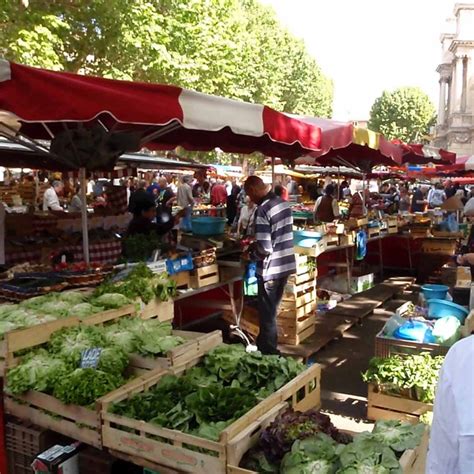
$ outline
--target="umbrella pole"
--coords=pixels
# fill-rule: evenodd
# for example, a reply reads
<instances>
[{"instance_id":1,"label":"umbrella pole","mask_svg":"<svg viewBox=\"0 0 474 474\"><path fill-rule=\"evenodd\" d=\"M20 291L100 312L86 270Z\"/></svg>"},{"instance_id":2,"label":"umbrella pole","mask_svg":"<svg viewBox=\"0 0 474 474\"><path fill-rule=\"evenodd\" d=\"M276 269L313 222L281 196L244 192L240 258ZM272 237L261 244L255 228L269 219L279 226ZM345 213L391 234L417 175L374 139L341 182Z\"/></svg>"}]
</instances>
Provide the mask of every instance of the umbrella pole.
<instances>
[{"instance_id":1,"label":"umbrella pole","mask_svg":"<svg viewBox=\"0 0 474 474\"><path fill-rule=\"evenodd\" d=\"M86 171L83 167L79 169L79 174L81 193L81 221L82 225L83 247L83 253L84 261L88 264L90 263L89 250L89 243L88 226L87 219L88 221L87 210L87 200L86 198L87 192Z\"/></svg>"},{"instance_id":2,"label":"umbrella pole","mask_svg":"<svg viewBox=\"0 0 474 474\"><path fill-rule=\"evenodd\" d=\"M275 186L275 157L272 156L271 160L271 164L272 182L272 190L274 190Z\"/></svg>"},{"instance_id":3,"label":"umbrella pole","mask_svg":"<svg viewBox=\"0 0 474 474\"><path fill-rule=\"evenodd\" d=\"M366 194L365 190L366 182L366 175L364 172L363 177L363 184L362 189L363 187L362 197L363 207L366 211L367 215L368 214L366 204Z\"/></svg>"}]
</instances>

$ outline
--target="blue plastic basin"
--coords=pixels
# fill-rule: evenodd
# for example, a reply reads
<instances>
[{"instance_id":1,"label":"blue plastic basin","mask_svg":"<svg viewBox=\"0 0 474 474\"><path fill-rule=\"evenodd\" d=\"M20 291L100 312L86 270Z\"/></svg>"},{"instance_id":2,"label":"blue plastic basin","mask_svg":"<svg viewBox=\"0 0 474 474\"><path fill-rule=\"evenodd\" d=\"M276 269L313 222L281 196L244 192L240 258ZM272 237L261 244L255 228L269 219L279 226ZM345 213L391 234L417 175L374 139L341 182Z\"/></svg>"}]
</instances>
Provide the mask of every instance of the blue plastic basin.
<instances>
[{"instance_id":1,"label":"blue plastic basin","mask_svg":"<svg viewBox=\"0 0 474 474\"><path fill-rule=\"evenodd\" d=\"M453 316L457 318L463 324L465 319L469 313L464 307L446 300L436 299L432 299L427 301L428 305L428 318L437 319L448 316Z\"/></svg>"},{"instance_id":2,"label":"blue plastic basin","mask_svg":"<svg viewBox=\"0 0 474 474\"><path fill-rule=\"evenodd\" d=\"M294 245L302 247L311 248L316 243L322 239L322 234L318 232L312 231L294 231Z\"/></svg>"},{"instance_id":3,"label":"blue plastic basin","mask_svg":"<svg viewBox=\"0 0 474 474\"><path fill-rule=\"evenodd\" d=\"M423 294L426 300L436 299L443 300L445 299L448 291L449 287L445 285L425 284L421 288Z\"/></svg>"},{"instance_id":4,"label":"blue plastic basin","mask_svg":"<svg viewBox=\"0 0 474 474\"><path fill-rule=\"evenodd\" d=\"M204 217L194 217L191 219L192 233L196 235L202 235L209 236L223 234L225 230L225 227L227 220L226 218L218 217L202 216Z\"/></svg>"}]
</instances>

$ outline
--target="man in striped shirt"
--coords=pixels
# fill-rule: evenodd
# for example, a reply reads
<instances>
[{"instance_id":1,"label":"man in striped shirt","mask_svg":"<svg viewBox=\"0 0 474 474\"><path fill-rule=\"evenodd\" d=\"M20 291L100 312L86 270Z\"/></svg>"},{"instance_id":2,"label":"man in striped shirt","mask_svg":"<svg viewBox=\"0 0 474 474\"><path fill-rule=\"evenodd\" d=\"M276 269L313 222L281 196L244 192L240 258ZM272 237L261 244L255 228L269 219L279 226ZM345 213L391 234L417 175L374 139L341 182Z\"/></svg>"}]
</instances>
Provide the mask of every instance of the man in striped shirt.
<instances>
[{"instance_id":1,"label":"man in striped shirt","mask_svg":"<svg viewBox=\"0 0 474 474\"><path fill-rule=\"evenodd\" d=\"M251 258L257 260L258 298L259 320L260 330L257 339L257 345L260 351L265 354L278 354L277 343L278 336L276 320L278 308L282 298L288 277L296 272L296 264L293 243L293 221L291 208L288 203L277 197L261 179L255 176L251 176L245 182L244 189L249 198L258 205L255 221L255 233L256 241L251 252Z\"/></svg>"}]
</instances>

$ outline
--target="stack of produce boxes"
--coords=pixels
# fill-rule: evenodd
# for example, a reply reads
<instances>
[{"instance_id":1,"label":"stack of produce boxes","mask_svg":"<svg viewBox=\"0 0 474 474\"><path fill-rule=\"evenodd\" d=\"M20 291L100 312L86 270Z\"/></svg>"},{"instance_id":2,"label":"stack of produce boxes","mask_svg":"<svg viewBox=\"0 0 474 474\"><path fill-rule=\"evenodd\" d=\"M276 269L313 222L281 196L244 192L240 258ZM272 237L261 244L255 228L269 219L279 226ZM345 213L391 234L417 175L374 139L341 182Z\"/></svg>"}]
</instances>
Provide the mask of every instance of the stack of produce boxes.
<instances>
[{"instance_id":1,"label":"stack of produce boxes","mask_svg":"<svg viewBox=\"0 0 474 474\"><path fill-rule=\"evenodd\" d=\"M297 345L313 334L315 331L315 313L317 301L316 294L316 281L317 271L315 267L314 260L305 255L297 255L297 273L289 278L282 301L277 319L279 338L279 343L293 345Z\"/></svg>"}]
</instances>

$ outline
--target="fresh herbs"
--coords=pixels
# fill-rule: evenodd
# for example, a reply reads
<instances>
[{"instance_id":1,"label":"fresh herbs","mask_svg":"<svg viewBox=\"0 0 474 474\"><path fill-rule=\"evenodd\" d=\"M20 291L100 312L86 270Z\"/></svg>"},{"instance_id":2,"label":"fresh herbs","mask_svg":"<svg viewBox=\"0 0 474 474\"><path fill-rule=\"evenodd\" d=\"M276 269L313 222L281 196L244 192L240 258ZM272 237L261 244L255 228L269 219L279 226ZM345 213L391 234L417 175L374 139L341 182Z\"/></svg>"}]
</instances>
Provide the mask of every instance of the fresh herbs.
<instances>
[{"instance_id":1,"label":"fresh herbs","mask_svg":"<svg viewBox=\"0 0 474 474\"><path fill-rule=\"evenodd\" d=\"M177 285L175 280L170 279L166 272L160 275L156 281L155 291L155 295L162 301L167 301L171 298L175 297L177 294Z\"/></svg>"},{"instance_id":2,"label":"fresh herbs","mask_svg":"<svg viewBox=\"0 0 474 474\"><path fill-rule=\"evenodd\" d=\"M147 235L139 234L126 237L123 241L124 254L128 261L134 262L147 260L153 255L153 251L161 247L161 238L156 234L152 233Z\"/></svg>"},{"instance_id":3,"label":"fresh herbs","mask_svg":"<svg viewBox=\"0 0 474 474\"><path fill-rule=\"evenodd\" d=\"M444 360L443 356L432 357L429 353L422 353L417 355L400 356L396 355L386 358L372 358L369 364L369 369L361 376L365 382L375 384L379 390L385 393L404 396L419 401L426 403L433 403L436 385L438 380L438 374Z\"/></svg>"}]
</instances>

